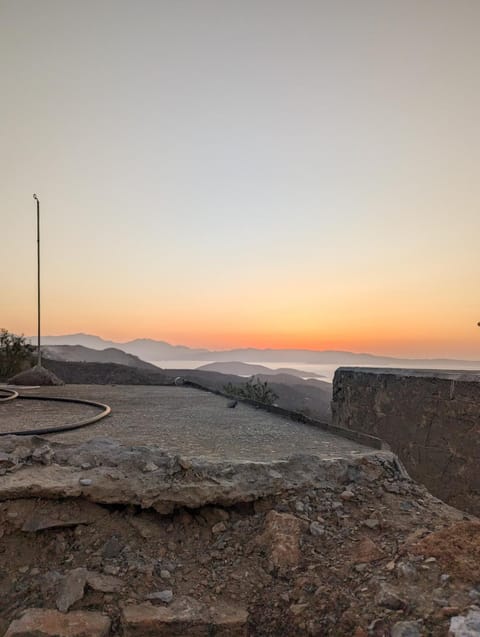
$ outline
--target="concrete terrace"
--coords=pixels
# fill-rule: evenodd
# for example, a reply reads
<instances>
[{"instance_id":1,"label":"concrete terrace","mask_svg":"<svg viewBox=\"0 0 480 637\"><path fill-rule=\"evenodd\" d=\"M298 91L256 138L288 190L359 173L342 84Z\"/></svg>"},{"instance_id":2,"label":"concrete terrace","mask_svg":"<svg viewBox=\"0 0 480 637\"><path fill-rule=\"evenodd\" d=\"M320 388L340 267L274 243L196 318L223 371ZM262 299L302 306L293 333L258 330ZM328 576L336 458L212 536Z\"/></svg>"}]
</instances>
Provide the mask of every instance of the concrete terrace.
<instances>
[{"instance_id":1,"label":"concrete terrace","mask_svg":"<svg viewBox=\"0 0 480 637\"><path fill-rule=\"evenodd\" d=\"M69 432L48 435L48 439L57 442L78 443L97 438L109 437L129 446L157 446L171 453L194 457L204 457L210 460L247 461L260 462L285 459L293 455L305 454L328 458L349 458L371 452L370 448L310 425L301 424L290 419L239 402L234 410L227 407L228 400L214 394L187 387L155 386L68 385L61 387L46 387L36 390L21 390L25 395L47 395L88 399L109 404L112 409L112 415L96 424ZM0 406L0 432L72 423L98 412L93 409L82 405L16 400Z\"/></svg>"}]
</instances>

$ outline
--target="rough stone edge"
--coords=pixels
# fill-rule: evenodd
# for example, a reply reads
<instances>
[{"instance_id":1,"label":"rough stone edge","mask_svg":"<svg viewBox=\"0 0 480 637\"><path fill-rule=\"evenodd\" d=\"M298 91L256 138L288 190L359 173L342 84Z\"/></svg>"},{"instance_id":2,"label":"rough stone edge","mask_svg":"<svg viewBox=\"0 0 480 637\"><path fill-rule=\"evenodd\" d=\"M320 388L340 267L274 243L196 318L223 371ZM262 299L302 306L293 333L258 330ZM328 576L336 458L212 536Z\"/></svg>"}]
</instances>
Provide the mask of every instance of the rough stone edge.
<instances>
[{"instance_id":1,"label":"rough stone edge","mask_svg":"<svg viewBox=\"0 0 480 637\"><path fill-rule=\"evenodd\" d=\"M128 447L116 444L112 448L120 459L115 466L96 466L86 469L67 462L59 465L54 459L46 465L28 461L10 469L0 479L0 501L21 498L82 498L101 504L132 504L167 514L180 507L195 508L212 504L227 506L242 502L252 502L261 498L278 495L287 490L330 483L346 483L368 472L369 466L385 477L406 480L410 479L396 456L390 452L369 450L355 456L324 458L302 455L271 462L213 462L200 458L184 459L157 449ZM18 443L18 447L28 445L38 450L42 443L69 460L68 454L77 455L84 445L67 445L36 437L12 437L1 440L11 449ZM149 458L148 453L155 453L163 465L152 471L145 471ZM140 468L138 453L146 453L144 469ZM126 454L122 465L121 455Z\"/></svg>"},{"instance_id":2,"label":"rough stone edge","mask_svg":"<svg viewBox=\"0 0 480 637\"><path fill-rule=\"evenodd\" d=\"M423 369L401 368L366 367L344 366L336 369L333 384L335 386L335 377L342 375L342 373L354 373L378 376L385 375L390 375L403 377L424 378L437 378L441 380L451 380L480 383L480 371L470 370L455 370Z\"/></svg>"}]
</instances>

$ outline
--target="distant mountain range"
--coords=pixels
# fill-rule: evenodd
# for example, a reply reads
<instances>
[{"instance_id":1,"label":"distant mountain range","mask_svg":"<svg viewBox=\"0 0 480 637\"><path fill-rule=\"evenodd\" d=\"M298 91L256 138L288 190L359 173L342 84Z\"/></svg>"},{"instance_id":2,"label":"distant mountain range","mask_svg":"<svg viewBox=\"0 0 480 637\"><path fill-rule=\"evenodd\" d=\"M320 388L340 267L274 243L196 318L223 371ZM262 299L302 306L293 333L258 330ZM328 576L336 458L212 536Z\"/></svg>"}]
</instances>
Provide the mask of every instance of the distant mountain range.
<instances>
[{"instance_id":1,"label":"distant mountain range","mask_svg":"<svg viewBox=\"0 0 480 637\"><path fill-rule=\"evenodd\" d=\"M268 362L316 364L356 365L375 366L420 367L433 368L438 367L474 369L480 369L480 361L472 361L457 359L410 359L380 356L367 353L358 353L342 351L291 349L264 349L250 348L226 350L214 350L190 348L186 346L175 346L163 341L148 339L138 339L121 343L106 340L94 335L80 333L70 335L46 336L42 338L42 344L47 346L56 345L79 345L98 350L110 348L118 349L147 361L155 361L161 365L161 361L186 360L225 362L235 361L249 363L263 363ZM31 342L36 344L36 337L30 337Z\"/></svg>"}]
</instances>

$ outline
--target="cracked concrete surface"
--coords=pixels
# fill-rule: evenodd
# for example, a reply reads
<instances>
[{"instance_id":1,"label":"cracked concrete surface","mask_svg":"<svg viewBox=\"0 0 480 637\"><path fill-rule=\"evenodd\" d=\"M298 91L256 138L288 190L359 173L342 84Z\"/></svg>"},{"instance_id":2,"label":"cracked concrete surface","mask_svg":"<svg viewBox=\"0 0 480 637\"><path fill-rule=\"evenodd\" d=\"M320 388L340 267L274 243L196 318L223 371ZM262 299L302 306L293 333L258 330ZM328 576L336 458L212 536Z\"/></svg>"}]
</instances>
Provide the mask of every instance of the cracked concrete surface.
<instances>
[{"instance_id":1,"label":"cracked concrete surface","mask_svg":"<svg viewBox=\"0 0 480 637\"><path fill-rule=\"evenodd\" d=\"M0 500L39 497L54 499L78 497L105 504L133 504L167 514L180 507L196 508L210 504L226 506L241 502L251 502L260 498L279 494L289 489L318 486L330 481L339 483L354 479L359 473L387 471L397 478L403 478L402 471L394 455L388 452L369 451L357 456L321 457L314 455L293 455L289 459L266 462L249 462L213 461L203 458L192 458L172 454L155 447L129 447L110 439L95 439L78 444L58 443L39 437L6 436L0 440L0 469L2 477L0 484Z\"/></svg>"},{"instance_id":2,"label":"cracked concrete surface","mask_svg":"<svg viewBox=\"0 0 480 637\"><path fill-rule=\"evenodd\" d=\"M61 434L49 435L49 439L57 442L78 443L101 437L112 438L126 445L145 446L155 445L171 453L220 461L265 461L285 459L294 454L316 455L325 458L357 456L365 453L369 448L316 427L308 425L240 403L233 410L227 407L227 399L208 392L186 387L158 386L97 386L70 385L62 387L45 387L38 390L24 390L25 393L89 399L108 404L112 407L112 415L93 426ZM97 413L94 409L80 405L16 400L1 406L0 415L0 432L71 423Z\"/></svg>"}]
</instances>

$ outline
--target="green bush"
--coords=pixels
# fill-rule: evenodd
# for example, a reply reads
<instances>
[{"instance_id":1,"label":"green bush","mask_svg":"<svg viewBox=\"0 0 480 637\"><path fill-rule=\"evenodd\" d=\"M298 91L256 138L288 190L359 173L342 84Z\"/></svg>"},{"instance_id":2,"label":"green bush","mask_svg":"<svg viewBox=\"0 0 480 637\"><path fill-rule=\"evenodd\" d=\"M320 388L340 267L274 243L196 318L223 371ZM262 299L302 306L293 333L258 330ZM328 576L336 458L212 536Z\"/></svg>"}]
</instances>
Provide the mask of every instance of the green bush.
<instances>
[{"instance_id":1,"label":"green bush","mask_svg":"<svg viewBox=\"0 0 480 637\"><path fill-rule=\"evenodd\" d=\"M252 377L244 385L233 385L231 382L224 386L224 390L229 396L247 399L264 404L271 405L278 399L278 395L269 387L267 381L262 381L258 378Z\"/></svg>"},{"instance_id":2,"label":"green bush","mask_svg":"<svg viewBox=\"0 0 480 637\"><path fill-rule=\"evenodd\" d=\"M15 335L2 328L0 331L0 378L5 380L31 366L33 362L33 355L34 347L26 341L25 337Z\"/></svg>"}]
</instances>

